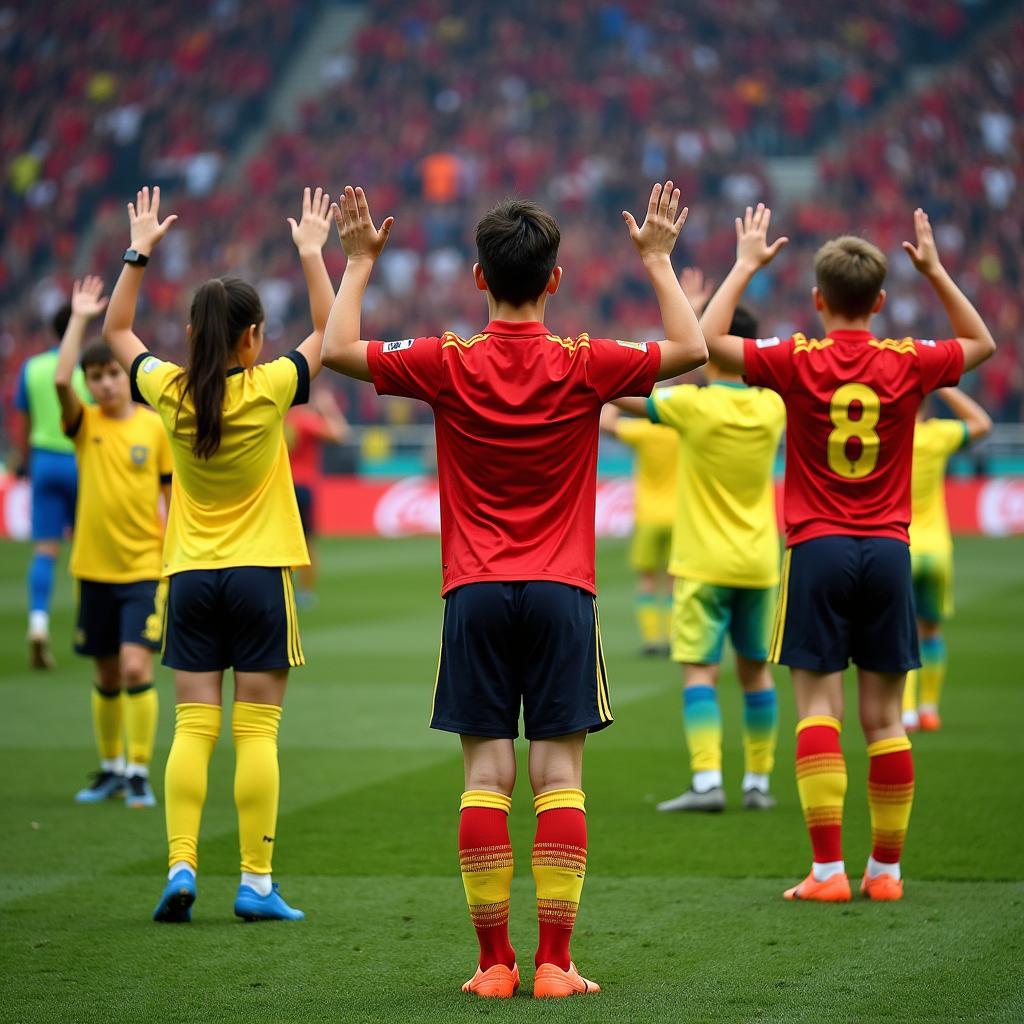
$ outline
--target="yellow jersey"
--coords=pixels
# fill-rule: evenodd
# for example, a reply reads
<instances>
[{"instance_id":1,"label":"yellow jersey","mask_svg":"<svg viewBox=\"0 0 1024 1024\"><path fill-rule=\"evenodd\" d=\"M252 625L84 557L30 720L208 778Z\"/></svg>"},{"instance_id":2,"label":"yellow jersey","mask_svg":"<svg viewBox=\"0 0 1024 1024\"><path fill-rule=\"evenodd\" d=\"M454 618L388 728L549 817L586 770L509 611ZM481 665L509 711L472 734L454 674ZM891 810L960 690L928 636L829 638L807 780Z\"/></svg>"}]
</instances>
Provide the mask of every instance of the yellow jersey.
<instances>
[{"instance_id":1,"label":"yellow jersey","mask_svg":"<svg viewBox=\"0 0 1024 1024\"><path fill-rule=\"evenodd\" d=\"M70 572L79 579L108 583L123 583L157 579L161 576L163 528L159 512L160 484L171 479L172 463L170 448L161 423L153 411L135 406L125 419L108 418L97 406L83 405L80 419L65 430L74 445L78 468L78 489L75 527L70 560Z\"/></svg>"},{"instance_id":2,"label":"yellow jersey","mask_svg":"<svg viewBox=\"0 0 1024 1024\"><path fill-rule=\"evenodd\" d=\"M916 423L914 436L912 469L910 543L914 554L933 553L946 553L952 550L952 538L948 521L944 486L946 467L950 456L969 441L968 428L963 421L952 419L930 419Z\"/></svg>"},{"instance_id":3,"label":"yellow jersey","mask_svg":"<svg viewBox=\"0 0 1024 1024\"><path fill-rule=\"evenodd\" d=\"M723 586L766 588L777 584L779 577L779 540L774 497L774 463L785 421L785 405L775 392L731 382L720 382L704 387L686 385L657 389L647 401L650 420L674 428L679 434L677 502L669 572L676 577Z\"/></svg>"},{"instance_id":4,"label":"yellow jersey","mask_svg":"<svg viewBox=\"0 0 1024 1024\"><path fill-rule=\"evenodd\" d=\"M227 370L220 447L209 460L194 457L192 450L195 428L194 408L189 396L179 405L183 384L180 367L144 351L135 359L130 374L133 396L153 407L162 421L172 450L174 472L163 558L163 575L196 569L216 569L243 566L288 567L310 564L297 505L283 429L284 416L292 405L308 402L310 369L299 351L249 369L235 368Z\"/></svg>"},{"instance_id":5,"label":"yellow jersey","mask_svg":"<svg viewBox=\"0 0 1024 1024\"><path fill-rule=\"evenodd\" d=\"M675 516L675 494L677 474L678 442L675 431L641 419L621 417L616 424L616 435L619 440L633 448L636 453L634 522L639 526L672 526Z\"/></svg>"}]
</instances>

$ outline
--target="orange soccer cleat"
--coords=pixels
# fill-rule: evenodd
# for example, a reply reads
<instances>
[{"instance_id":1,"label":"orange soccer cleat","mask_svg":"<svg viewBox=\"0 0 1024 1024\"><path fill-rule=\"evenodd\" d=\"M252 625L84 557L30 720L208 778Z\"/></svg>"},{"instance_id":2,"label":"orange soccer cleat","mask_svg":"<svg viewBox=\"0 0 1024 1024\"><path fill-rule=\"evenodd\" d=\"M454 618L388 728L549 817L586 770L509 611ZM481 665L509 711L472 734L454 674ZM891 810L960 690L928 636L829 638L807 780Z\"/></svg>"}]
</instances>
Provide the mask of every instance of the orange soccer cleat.
<instances>
[{"instance_id":1,"label":"orange soccer cleat","mask_svg":"<svg viewBox=\"0 0 1024 1024\"><path fill-rule=\"evenodd\" d=\"M787 890L783 894L785 899L790 900L818 901L823 902L848 902L851 898L851 891L848 876L844 873L834 874L822 882L815 880L812 872L798 885Z\"/></svg>"},{"instance_id":2,"label":"orange soccer cleat","mask_svg":"<svg viewBox=\"0 0 1024 1024\"><path fill-rule=\"evenodd\" d=\"M860 886L860 893L867 898L876 901L896 901L903 899L903 881L887 873L882 873L871 879L866 871Z\"/></svg>"},{"instance_id":3,"label":"orange soccer cleat","mask_svg":"<svg viewBox=\"0 0 1024 1024\"><path fill-rule=\"evenodd\" d=\"M941 727L941 720L937 711L933 710L921 710L919 713L919 727L922 732L938 731Z\"/></svg>"},{"instance_id":4,"label":"orange soccer cleat","mask_svg":"<svg viewBox=\"0 0 1024 1024\"><path fill-rule=\"evenodd\" d=\"M520 985L520 980L518 968L515 964L510 968L502 964L494 964L484 972L478 967L473 978L462 985L462 991L474 994L483 998L509 998L513 996Z\"/></svg>"},{"instance_id":5,"label":"orange soccer cleat","mask_svg":"<svg viewBox=\"0 0 1024 1024\"><path fill-rule=\"evenodd\" d=\"M600 992L600 985L581 977L574 963L570 962L569 969L564 971L556 965L549 963L542 964L536 969L533 994L535 998L558 998L576 995L596 994Z\"/></svg>"}]
</instances>

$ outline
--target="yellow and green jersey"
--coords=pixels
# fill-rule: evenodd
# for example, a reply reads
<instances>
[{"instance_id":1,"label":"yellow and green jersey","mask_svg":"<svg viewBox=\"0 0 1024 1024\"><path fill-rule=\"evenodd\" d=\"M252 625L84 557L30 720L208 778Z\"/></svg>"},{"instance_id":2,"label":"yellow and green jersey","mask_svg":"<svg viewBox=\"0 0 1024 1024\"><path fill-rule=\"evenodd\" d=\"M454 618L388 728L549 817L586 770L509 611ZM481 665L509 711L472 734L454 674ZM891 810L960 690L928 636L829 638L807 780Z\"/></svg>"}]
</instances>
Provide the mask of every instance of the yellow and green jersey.
<instances>
[{"instance_id":1,"label":"yellow and green jersey","mask_svg":"<svg viewBox=\"0 0 1024 1024\"><path fill-rule=\"evenodd\" d=\"M247 370L238 368L227 371L220 446L210 459L197 458L191 451L197 422L190 395L182 399L183 380L181 367L145 352L135 359L130 372L133 396L156 409L170 442L174 467L171 502L164 545L163 575L196 569L216 569L245 566L290 567L310 564L296 500L284 435L283 418L292 405L308 401L310 369L299 351Z\"/></svg>"},{"instance_id":2,"label":"yellow and green jersey","mask_svg":"<svg viewBox=\"0 0 1024 1024\"><path fill-rule=\"evenodd\" d=\"M674 428L679 436L677 497L670 574L692 580L726 586L760 588L776 585L779 577L779 540L774 501L774 463L785 421L785 407L780 397L772 391L731 382L719 382L706 387L686 385L657 389L647 401L650 420Z\"/></svg>"},{"instance_id":3,"label":"yellow and green jersey","mask_svg":"<svg viewBox=\"0 0 1024 1024\"><path fill-rule=\"evenodd\" d=\"M912 471L912 506L910 530L910 544L914 554L933 553L944 553L952 550L952 540L946 507L944 486L946 467L950 456L970 440L966 423L953 419L931 419L916 423L914 437Z\"/></svg>"},{"instance_id":4,"label":"yellow and green jersey","mask_svg":"<svg viewBox=\"0 0 1024 1024\"><path fill-rule=\"evenodd\" d=\"M75 450L72 442L65 435L61 421L61 409L55 386L55 377L58 355L58 349L54 348L31 357L23 364L19 378L15 399L16 408L30 417L30 429L29 442L31 448L61 453L71 454ZM91 399L80 367L75 367L72 378L72 386L83 403L90 403Z\"/></svg>"},{"instance_id":5,"label":"yellow and green jersey","mask_svg":"<svg viewBox=\"0 0 1024 1024\"><path fill-rule=\"evenodd\" d=\"M151 411L134 405L128 418L113 419L94 406L83 406L80 419L66 428L74 446L78 467L78 491L75 529L69 568L75 578L106 583L127 583L161 578L163 527L159 513L160 481L169 480L172 468L170 448L159 418Z\"/></svg>"},{"instance_id":6,"label":"yellow and green jersey","mask_svg":"<svg viewBox=\"0 0 1024 1024\"><path fill-rule=\"evenodd\" d=\"M658 526L671 527L675 518L678 442L675 431L641 419L620 417L616 425L616 438L635 449L635 509L634 518L636 526Z\"/></svg>"}]
</instances>

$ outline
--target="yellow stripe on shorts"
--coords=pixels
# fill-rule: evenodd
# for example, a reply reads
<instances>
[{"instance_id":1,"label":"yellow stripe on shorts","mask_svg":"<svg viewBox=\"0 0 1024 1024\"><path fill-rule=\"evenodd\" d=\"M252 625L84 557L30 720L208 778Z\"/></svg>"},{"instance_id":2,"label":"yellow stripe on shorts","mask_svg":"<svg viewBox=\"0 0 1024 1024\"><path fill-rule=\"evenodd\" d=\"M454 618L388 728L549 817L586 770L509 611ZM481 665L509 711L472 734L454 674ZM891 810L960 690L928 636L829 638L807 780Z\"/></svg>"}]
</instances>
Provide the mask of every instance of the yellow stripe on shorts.
<instances>
[{"instance_id":1,"label":"yellow stripe on shorts","mask_svg":"<svg viewBox=\"0 0 1024 1024\"><path fill-rule=\"evenodd\" d=\"M789 579L790 573L792 548L787 548L784 557L781 573L781 583L769 651L768 660L773 663L777 663L782 651L788 600Z\"/></svg>"},{"instance_id":2,"label":"yellow stripe on shorts","mask_svg":"<svg viewBox=\"0 0 1024 1024\"><path fill-rule=\"evenodd\" d=\"M598 710L602 722L613 722L613 717L610 706L607 677L607 670L603 652L599 614L595 598L594 605L595 631L596 681Z\"/></svg>"},{"instance_id":3,"label":"yellow stripe on shorts","mask_svg":"<svg viewBox=\"0 0 1024 1024\"><path fill-rule=\"evenodd\" d=\"M293 667L304 665L304 659L298 626L298 620L291 571L287 568L282 568L282 572L287 630L287 649L289 664Z\"/></svg>"}]
</instances>

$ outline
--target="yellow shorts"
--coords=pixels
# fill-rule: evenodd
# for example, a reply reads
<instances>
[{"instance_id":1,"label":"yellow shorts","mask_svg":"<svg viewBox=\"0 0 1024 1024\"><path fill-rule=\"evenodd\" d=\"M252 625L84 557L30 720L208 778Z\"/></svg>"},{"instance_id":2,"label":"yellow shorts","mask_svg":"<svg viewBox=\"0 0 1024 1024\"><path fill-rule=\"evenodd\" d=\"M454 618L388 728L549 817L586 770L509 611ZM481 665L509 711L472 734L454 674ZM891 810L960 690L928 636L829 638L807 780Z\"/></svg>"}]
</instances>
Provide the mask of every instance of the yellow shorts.
<instances>
[{"instance_id":1,"label":"yellow shorts","mask_svg":"<svg viewBox=\"0 0 1024 1024\"><path fill-rule=\"evenodd\" d=\"M671 551L672 525L637 524L635 527L630 552L630 565L636 572L647 572L666 571Z\"/></svg>"},{"instance_id":2,"label":"yellow shorts","mask_svg":"<svg viewBox=\"0 0 1024 1024\"><path fill-rule=\"evenodd\" d=\"M915 554L912 548L911 555L912 576L915 604L918 617L928 623L939 623L953 614L953 564L951 552L932 552Z\"/></svg>"},{"instance_id":3,"label":"yellow shorts","mask_svg":"<svg viewBox=\"0 0 1024 1024\"><path fill-rule=\"evenodd\" d=\"M737 654L752 661L766 661L771 619L775 606L776 588L746 588L716 585L676 577L673 592L671 655L673 661L691 664L719 664L722 658L724 643L727 633Z\"/></svg>"}]
</instances>

